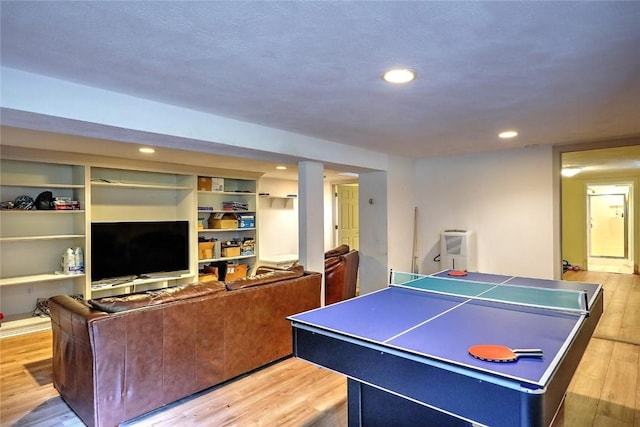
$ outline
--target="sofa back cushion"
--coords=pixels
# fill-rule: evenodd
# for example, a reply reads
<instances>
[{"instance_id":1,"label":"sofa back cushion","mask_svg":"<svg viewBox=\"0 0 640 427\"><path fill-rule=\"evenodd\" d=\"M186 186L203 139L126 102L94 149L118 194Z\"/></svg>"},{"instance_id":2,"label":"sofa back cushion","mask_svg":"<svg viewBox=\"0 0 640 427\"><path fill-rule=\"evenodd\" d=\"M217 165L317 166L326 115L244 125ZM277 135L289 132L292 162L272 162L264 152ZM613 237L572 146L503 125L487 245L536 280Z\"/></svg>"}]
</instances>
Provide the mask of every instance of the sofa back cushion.
<instances>
[{"instance_id":1,"label":"sofa back cushion","mask_svg":"<svg viewBox=\"0 0 640 427\"><path fill-rule=\"evenodd\" d=\"M110 313L120 312L180 300L208 295L220 291L224 289L219 282L208 282L206 283L199 283L170 288L125 295L106 297L90 300L89 304L96 309Z\"/></svg>"},{"instance_id":2,"label":"sofa back cushion","mask_svg":"<svg viewBox=\"0 0 640 427\"><path fill-rule=\"evenodd\" d=\"M304 267L299 264L288 269L274 269L270 271L252 276L248 276L225 282L226 290L234 290L263 285L283 280L291 279L303 276L304 274Z\"/></svg>"}]
</instances>

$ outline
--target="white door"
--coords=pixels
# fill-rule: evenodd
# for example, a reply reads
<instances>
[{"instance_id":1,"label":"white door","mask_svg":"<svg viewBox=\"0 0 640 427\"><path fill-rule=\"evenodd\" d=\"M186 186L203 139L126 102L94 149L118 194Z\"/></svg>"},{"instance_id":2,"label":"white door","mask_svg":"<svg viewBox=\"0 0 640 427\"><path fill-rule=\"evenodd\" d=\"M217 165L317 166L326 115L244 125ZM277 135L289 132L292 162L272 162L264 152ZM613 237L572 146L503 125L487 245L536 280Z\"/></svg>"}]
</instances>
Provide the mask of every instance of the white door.
<instances>
[{"instance_id":1,"label":"white door","mask_svg":"<svg viewBox=\"0 0 640 427\"><path fill-rule=\"evenodd\" d=\"M627 238L627 200L625 194L597 194L590 195L588 204L590 224L589 235L589 255L592 257L626 258L628 245Z\"/></svg>"},{"instance_id":2,"label":"white door","mask_svg":"<svg viewBox=\"0 0 640 427\"><path fill-rule=\"evenodd\" d=\"M358 205L358 184L342 184L336 186L337 202L337 219L336 228L338 245L342 244L346 244L352 249L359 250L359 221L358 216L359 212Z\"/></svg>"}]
</instances>

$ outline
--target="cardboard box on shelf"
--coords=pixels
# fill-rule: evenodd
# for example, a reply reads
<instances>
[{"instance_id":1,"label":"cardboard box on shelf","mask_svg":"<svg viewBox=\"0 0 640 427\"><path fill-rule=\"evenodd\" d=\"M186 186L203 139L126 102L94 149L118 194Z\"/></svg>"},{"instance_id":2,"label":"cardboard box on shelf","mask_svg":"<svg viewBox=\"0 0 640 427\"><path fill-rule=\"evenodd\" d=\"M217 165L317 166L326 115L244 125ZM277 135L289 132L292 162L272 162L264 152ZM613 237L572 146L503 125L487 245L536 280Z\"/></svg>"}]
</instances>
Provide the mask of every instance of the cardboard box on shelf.
<instances>
[{"instance_id":1,"label":"cardboard box on shelf","mask_svg":"<svg viewBox=\"0 0 640 427\"><path fill-rule=\"evenodd\" d=\"M238 228L238 218L236 214L228 213L213 213L209 218L209 228L214 229L231 229Z\"/></svg>"},{"instance_id":2,"label":"cardboard box on shelf","mask_svg":"<svg viewBox=\"0 0 640 427\"><path fill-rule=\"evenodd\" d=\"M199 191L212 191L212 178L208 177L203 177L199 176L197 186Z\"/></svg>"},{"instance_id":3,"label":"cardboard box on shelf","mask_svg":"<svg viewBox=\"0 0 640 427\"><path fill-rule=\"evenodd\" d=\"M237 279L247 276L247 264L234 264L227 266L227 270L225 278L225 281Z\"/></svg>"},{"instance_id":4,"label":"cardboard box on shelf","mask_svg":"<svg viewBox=\"0 0 640 427\"><path fill-rule=\"evenodd\" d=\"M199 253L198 259L200 260L205 259L209 259L213 258L213 250L215 243L216 242L211 241L209 242L200 242L198 243Z\"/></svg>"},{"instance_id":5,"label":"cardboard box on shelf","mask_svg":"<svg viewBox=\"0 0 640 427\"><path fill-rule=\"evenodd\" d=\"M211 178L212 184L212 191L219 192L223 192L225 191L224 178Z\"/></svg>"},{"instance_id":6,"label":"cardboard box on shelf","mask_svg":"<svg viewBox=\"0 0 640 427\"><path fill-rule=\"evenodd\" d=\"M228 246L222 248L222 257L228 258L229 257L233 257L240 256L241 254L241 250L240 246Z\"/></svg>"},{"instance_id":7,"label":"cardboard box on shelf","mask_svg":"<svg viewBox=\"0 0 640 427\"><path fill-rule=\"evenodd\" d=\"M218 281L218 277L217 274L211 273L200 273L198 279L199 282L204 283L215 281Z\"/></svg>"},{"instance_id":8,"label":"cardboard box on shelf","mask_svg":"<svg viewBox=\"0 0 640 427\"><path fill-rule=\"evenodd\" d=\"M217 281L218 279L218 269L215 267L209 266L205 266L199 273L198 281L203 282Z\"/></svg>"},{"instance_id":9,"label":"cardboard box on shelf","mask_svg":"<svg viewBox=\"0 0 640 427\"><path fill-rule=\"evenodd\" d=\"M239 214L238 227L241 228L255 228L255 215L249 215L241 214L240 216Z\"/></svg>"}]
</instances>

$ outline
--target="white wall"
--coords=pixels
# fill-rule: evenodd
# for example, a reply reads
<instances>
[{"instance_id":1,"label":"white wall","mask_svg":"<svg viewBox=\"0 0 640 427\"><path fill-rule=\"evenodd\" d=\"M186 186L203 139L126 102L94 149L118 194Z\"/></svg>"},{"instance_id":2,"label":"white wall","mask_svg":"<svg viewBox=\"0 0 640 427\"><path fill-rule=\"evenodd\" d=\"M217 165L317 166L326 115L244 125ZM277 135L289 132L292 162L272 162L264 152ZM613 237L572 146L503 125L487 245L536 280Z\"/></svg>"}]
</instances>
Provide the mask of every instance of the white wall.
<instances>
[{"instance_id":1,"label":"white wall","mask_svg":"<svg viewBox=\"0 0 640 427\"><path fill-rule=\"evenodd\" d=\"M267 257L275 255L298 253L298 199L283 199L260 197L258 214L259 226L258 244L260 257ZM258 183L259 193L268 193L272 196L285 196L289 194L298 194L298 185L297 181L261 178Z\"/></svg>"},{"instance_id":2,"label":"white wall","mask_svg":"<svg viewBox=\"0 0 640 427\"><path fill-rule=\"evenodd\" d=\"M552 150L549 146L415 161L404 159L389 159L389 171L363 174L359 178L360 210L361 293L367 293L386 286L389 270L411 271L414 206L418 207L418 249L420 273L433 273L441 267L431 259L439 253L440 231L450 228L467 228L476 231L478 242L478 270L487 272L547 278L554 278L554 227ZM297 252L298 224L297 201L291 201L293 208L282 209L282 201L274 200L272 209L268 199L260 199L260 229L259 242L261 256ZM297 182L260 178L259 191L279 195L297 192ZM332 221L333 201L331 183L325 183L325 250L333 247Z\"/></svg>"},{"instance_id":3,"label":"white wall","mask_svg":"<svg viewBox=\"0 0 640 427\"><path fill-rule=\"evenodd\" d=\"M297 254L299 234L298 221L298 199L285 200L262 197L259 200L259 219L260 223L258 239L260 257L284 254ZM333 217L334 203L332 184L325 181L323 185L324 197L324 251L328 250L334 247ZM258 185L259 192L268 193L272 196L284 196L288 194L298 194L298 181L267 178L260 178Z\"/></svg>"},{"instance_id":4,"label":"white wall","mask_svg":"<svg viewBox=\"0 0 640 427\"><path fill-rule=\"evenodd\" d=\"M551 147L537 147L469 155L464 155L417 161L415 173L416 201L419 210L420 250L420 273L430 273L440 270L439 264L432 260L439 252L439 235L442 230L453 228L470 229L477 233L478 271L545 278L554 278L554 270L556 243L554 239L554 204L553 153Z\"/></svg>"},{"instance_id":5,"label":"white wall","mask_svg":"<svg viewBox=\"0 0 640 427\"><path fill-rule=\"evenodd\" d=\"M395 271L410 272L412 267L413 251L414 213L416 205L416 196L414 186L414 161L410 159L396 158L389 158L389 168L387 176L388 208L388 240L389 244L388 259L388 268ZM420 238L420 231L418 227L418 245ZM418 211L418 217L422 214Z\"/></svg>"}]
</instances>

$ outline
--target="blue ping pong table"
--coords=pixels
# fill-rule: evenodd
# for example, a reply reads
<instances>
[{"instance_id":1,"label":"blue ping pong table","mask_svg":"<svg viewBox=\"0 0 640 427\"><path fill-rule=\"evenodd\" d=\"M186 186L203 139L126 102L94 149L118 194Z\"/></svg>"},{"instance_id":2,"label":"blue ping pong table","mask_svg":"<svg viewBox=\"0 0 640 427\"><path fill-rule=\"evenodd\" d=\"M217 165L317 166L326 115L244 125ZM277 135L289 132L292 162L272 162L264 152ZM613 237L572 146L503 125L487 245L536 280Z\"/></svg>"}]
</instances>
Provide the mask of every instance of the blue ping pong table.
<instances>
[{"instance_id":1,"label":"blue ping pong table","mask_svg":"<svg viewBox=\"0 0 640 427\"><path fill-rule=\"evenodd\" d=\"M563 401L568 386L603 311L603 293L601 285L566 281L557 281L470 272L466 276L453 278L446 270L432 275L393 272L390 286L372 293L289 317L292 324L295 356L347 376L349 426L533 426L550 426ZM477 359L468 354L468 348L478 344L498 344L513 348L538 348L543 350L543 358L521 358L514 362L490 362Z\"/></svg>"}]
</instances>

